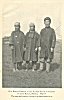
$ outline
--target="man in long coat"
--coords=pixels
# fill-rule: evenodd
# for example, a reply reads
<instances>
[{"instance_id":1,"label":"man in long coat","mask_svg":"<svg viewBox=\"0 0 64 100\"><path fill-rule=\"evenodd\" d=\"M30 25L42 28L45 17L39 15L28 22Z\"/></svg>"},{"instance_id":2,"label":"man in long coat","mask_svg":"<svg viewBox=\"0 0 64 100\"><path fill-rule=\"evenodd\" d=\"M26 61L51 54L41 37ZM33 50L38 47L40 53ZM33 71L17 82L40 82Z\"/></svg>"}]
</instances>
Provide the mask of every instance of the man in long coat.
<instances>
[{"instance_id":1,"label":"man in long coat","mask_svg":"<svg viewBox=\"0 0 64 100\"><path fill-rule=\"evenodd\" d=\"M39 49L40 53L40 69L38 70L43 70L44 63L46 62L46 71L49 72L50 68L50 64L53 58L55 45L56 43L56 37L54 29L50 27L51 19L48 17L47 16L44 20L45 28L42 29L40 33L40 45Z\"/></svg>"},{"instance_id":2,"label":"man in long coat","mask_svg":"<svg viewBox=\"0 0 64 100\"><path fill-rule=\"evenodd\" d=\"M20 23L18 22L16 22L14 26L15 26L15 31L14 31L11 33L10 44L12 51L12 61L14 65L14 70L13 68L14 71L20 68L23 61L24 45L25 41L25 37L23 32L21 31L20 30Z\"/></svg>"},{"instance_id":3,"label":"man in long coat","mask_svg":"<svg viewBox=\"0 0 64 100\"><path fill-rule=\"evenodd\" d=\"M37 32L35 30L35 26L32 22L31 24L30 22L29 28L30 28L28 33L27 31L26 38L26 42L25 40L26 44L26 48L25 57L26 64L26 68L28 68L28 64L31 63L32 63L33 68L32 69L33 72L35 68L36 70L36 63L38 59L38 52L37 54L38 48L38 42L39 36Z\"/></svg>"}]
</instances>

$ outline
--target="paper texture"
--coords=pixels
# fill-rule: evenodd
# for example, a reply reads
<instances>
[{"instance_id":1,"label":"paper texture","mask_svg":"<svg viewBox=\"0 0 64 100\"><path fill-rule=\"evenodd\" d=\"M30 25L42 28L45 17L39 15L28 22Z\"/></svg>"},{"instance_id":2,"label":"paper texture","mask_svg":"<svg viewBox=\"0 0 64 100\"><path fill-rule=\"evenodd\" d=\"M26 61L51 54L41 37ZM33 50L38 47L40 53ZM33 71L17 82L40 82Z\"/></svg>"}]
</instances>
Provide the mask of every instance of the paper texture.
<instances>
[{"instance_id":1,"label":"paper texture","mask_svg":"<svg viewBox=\"0 0 64 100\"><path fill-rule=\"evenodd\" d=\"M0 14L1 15L0 20L1 27L0 28L0 48L1 46L0 53L0 89L0 96L1 100L27 100L25 99L30 100L50 100L64 100L64 51L63 53L64 49L64 14L63 15L64 4L63 0L59 0L55 1L51 0L15 0L4 0L6 1L2 1L1 9ZM52 19L51 27L55 29L56 36L57 40L57 42L55 50L54 59L52 65L55 67L52 67L52 71L47 75L45 72L45 71L40 74L39 74L36 72L33 73L29 71L28 72L20 71L19 73L15 74L9 70L12 69L12 66L9 61L8 55L8 53L10 57L10 54L8 50L7 54L6 52L7 48L5 47L3 50L2 43L2 38L5 38L10 36L12 31L14 30L14 26L15 22L20 22L21 26L21 29L24 33L25 34L28 32L29 28L29 24L32 22L34 22L36 30L40 35L40 33L41 29L45 27L44 24L44 18L48 16ZM3 51L5 51L5 60L1 60L3 59L2 56L4 54ZM8 72L5 71L7 70ZM9 51L9 47L8 49ZM30 75L32 76L29 76ZM31 88L28 88L29 87Z\"/></svg>"}]
</instances>

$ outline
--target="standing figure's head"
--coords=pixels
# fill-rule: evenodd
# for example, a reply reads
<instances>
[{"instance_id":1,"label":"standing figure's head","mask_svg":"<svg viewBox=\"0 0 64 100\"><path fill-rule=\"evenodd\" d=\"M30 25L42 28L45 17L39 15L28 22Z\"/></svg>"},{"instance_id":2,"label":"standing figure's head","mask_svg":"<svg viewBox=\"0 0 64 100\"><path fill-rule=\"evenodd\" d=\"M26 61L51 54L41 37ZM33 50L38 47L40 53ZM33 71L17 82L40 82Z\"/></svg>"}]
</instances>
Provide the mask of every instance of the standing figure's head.
<instances>
[{"instance_id":1,"label":"standing figure's head","mask_svg":"<svg viewBox=\"0 0 64 100\"><path fill-rule=\"evenodd\" d=\"M35 31L35 27L34 23L30 23L29 27L30 29L30 31Z\"/></svg>"},{"instance_id":2,"label":"standing figure's head","mask_svg":"<svg viewBox=\"0 0 64 100\"><path fill-rule=\"evenodd\" d=\"M44 21L45 27L50 27L51 21L52 20L48 17L44 18Z\"/></svg>"},{"instance_id":3,"label":"standing figure's head","mask_svg":"<svg viewBox=\"0 0 64 100\"><path fill-rule=\"evenodd\" d=\"M14 26L15 27L15 31L19 31L20 29L20 23L18 22L16 22Z\"/></svg>"}]
</instances>

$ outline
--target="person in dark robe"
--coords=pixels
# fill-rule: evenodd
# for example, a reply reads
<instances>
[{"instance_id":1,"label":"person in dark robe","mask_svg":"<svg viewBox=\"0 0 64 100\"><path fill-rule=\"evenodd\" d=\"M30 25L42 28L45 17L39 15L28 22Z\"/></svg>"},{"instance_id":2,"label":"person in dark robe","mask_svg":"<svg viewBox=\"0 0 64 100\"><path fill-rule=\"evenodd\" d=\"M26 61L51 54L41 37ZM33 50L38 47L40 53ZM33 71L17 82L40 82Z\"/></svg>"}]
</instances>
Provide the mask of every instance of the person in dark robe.
<instances>
[{"instance_id":1,"label":"person in dark robe","mask_svg":"<svg viewBox=\"0 0 64 100\"><path fill-rule=\"evenodd\" d=\"M45 28L42 29L40 33L40 45L39 49L40 53L40 67L39 71L43 70L44 64L46 64L46 71L49 72L50 70L50 65L52 60L54 56L54 50L56 42L56 38L55 31L54 29L50 27L51 21L52 20L48 17L47 16L44 20Z\"/></svg>"},{"instance_id":2,"label":"person in dark robe","mask_svg":"<svg viewBox=\"0 0 64 100\"><path fill-rule=\"evenodd\" d=\"M25 40L26 44L26 48L25 57L26 65L26 69L28 69L28 65L30 62L30 66L32 63L32 70L33 72L36 68L36 63L38 60L38 52L37 54L38 50L38 43L39 35L35 30L35 26L32 22L31 24L30 22L29 28L30 28L28 33L27 31L26 38L26 42Z\"/></svg>"},{"instance_id":3,"label":"person in dark robe","mask_svg":"<svg viewBox=\"0 0 64 100\"><path fill-rule=\"evenodd\" d=\"M23 56L24 50L25 36L23 32L21 31L20 30L20 23L18 22L16 22L14 26L15 28L15 32L14 30L11 34L10 42L9 46L10 44L12 51L12 60L14 68L13 67L14 72L15 70L19 70L22 65L24 57L23 59Z\"/></svg>"}]
</instances>

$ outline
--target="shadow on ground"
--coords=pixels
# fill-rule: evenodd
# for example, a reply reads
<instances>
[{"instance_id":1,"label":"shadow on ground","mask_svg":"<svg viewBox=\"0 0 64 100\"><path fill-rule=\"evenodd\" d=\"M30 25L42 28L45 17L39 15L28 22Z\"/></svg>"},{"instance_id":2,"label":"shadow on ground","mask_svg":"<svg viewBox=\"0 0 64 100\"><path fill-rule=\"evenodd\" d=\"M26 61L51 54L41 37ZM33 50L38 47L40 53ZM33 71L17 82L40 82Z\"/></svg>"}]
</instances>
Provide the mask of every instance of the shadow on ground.
<instances>
[{"instance_id":1,"label":"shadow on ground","mask_svg":"<svg viewBox=\"0 0 64 100\"><path fill-rule=\"evenodd\" d=\"M50 71L54 71L60 67L60 64L54 63L52 63L51 66Z\"/></svg>"}]
</instances>

